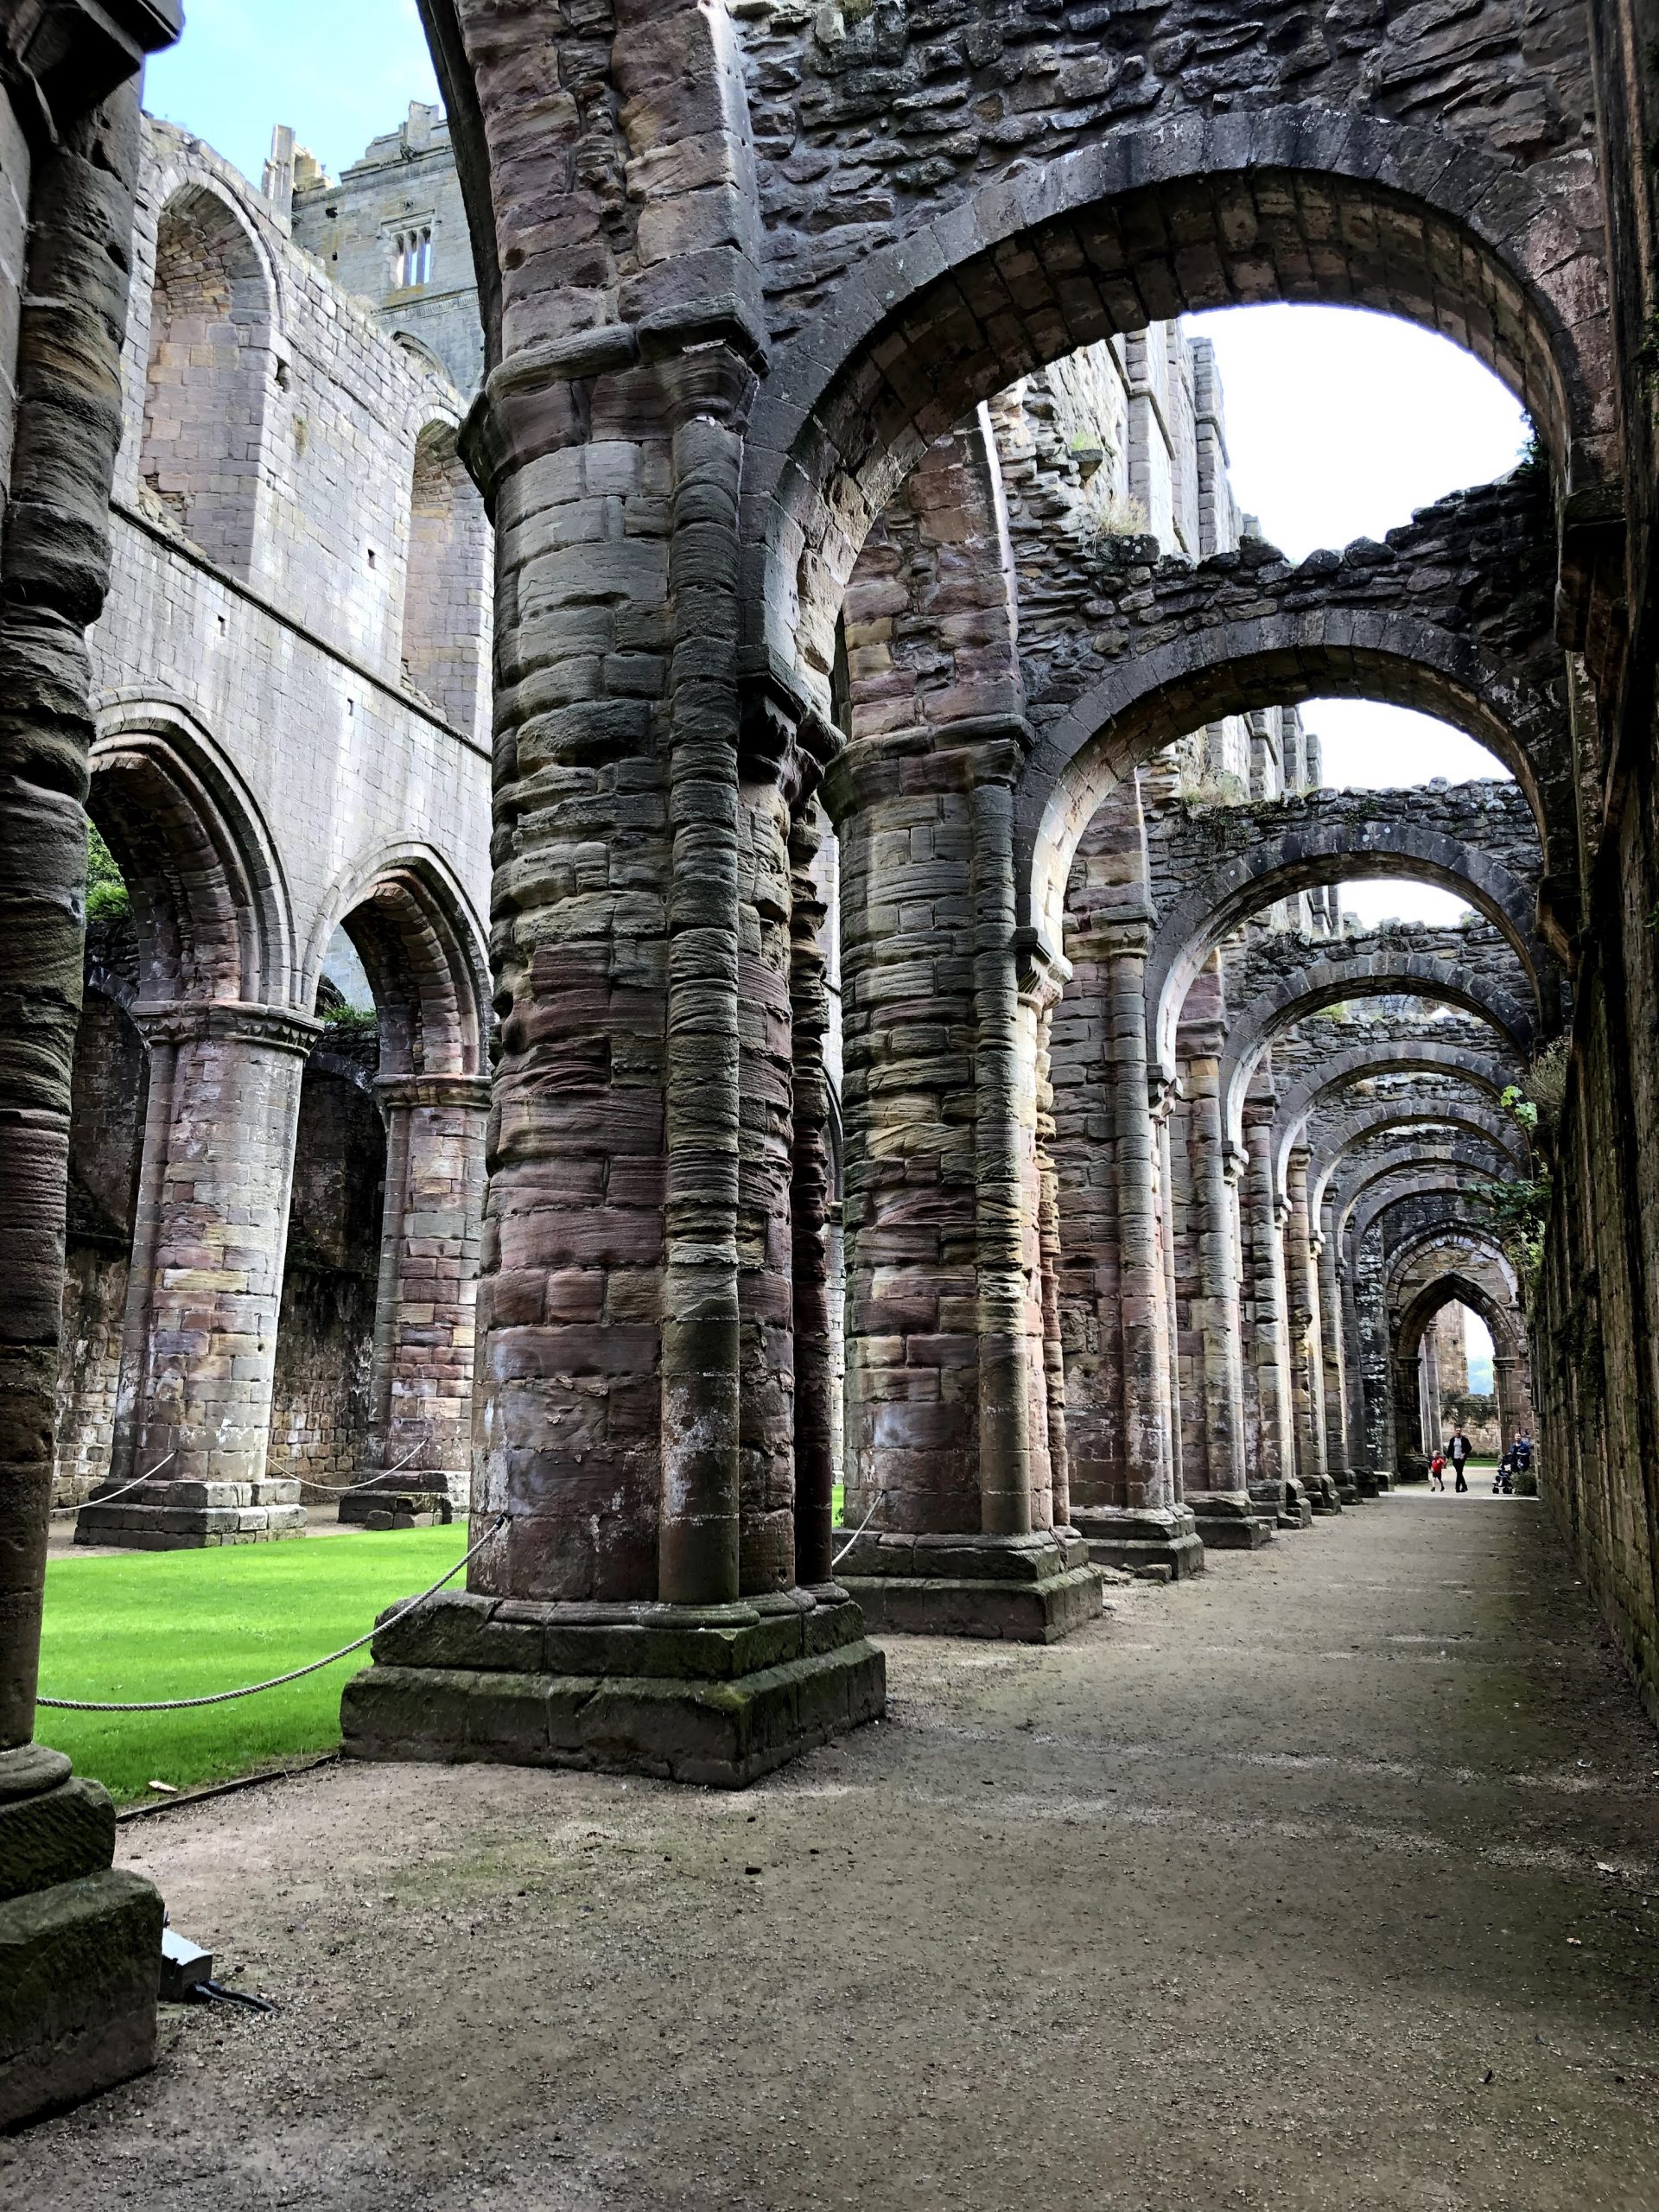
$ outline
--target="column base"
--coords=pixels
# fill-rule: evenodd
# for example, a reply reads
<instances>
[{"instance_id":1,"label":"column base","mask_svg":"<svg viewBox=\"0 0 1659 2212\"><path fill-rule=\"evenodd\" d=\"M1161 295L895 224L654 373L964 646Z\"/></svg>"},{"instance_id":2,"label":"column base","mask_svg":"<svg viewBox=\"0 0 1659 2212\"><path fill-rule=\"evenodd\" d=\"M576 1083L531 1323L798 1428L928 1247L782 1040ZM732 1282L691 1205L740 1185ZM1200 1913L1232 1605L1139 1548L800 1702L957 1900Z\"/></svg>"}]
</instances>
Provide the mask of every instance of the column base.
<instances>
[{"instance_id":1,"label":"column base","mask_svg":"<svg viewBox=\"0 0 1659 2212\"><path fill-rule=\"evenodd\" d=\"M1354 1470L1354 1479L1361 1501L1370 1501L1377 1497L1386 1479L1373 1470L1365 1467Z\"/></svg>"},{"instance_id":2,"label":"column base","mask_svg":"<svg viewBox=\"0 0 1659 2212\"><path fill-rule=\"evenodd\" d=\"M1344 1468L1335 1471L1330 1478L1333 1483L1339 1503L1344 1506L1355 1505L1361 1502L1363 1495L1353 1471Z\"/></svg>"},{"instance_id":3,"label":"column base","mask_svg":"<svg viewBox=\"0 0 1659 2212\"><path fill-rule=\"evenodd\" d=\"M1380 1496L1389 1494L1397 1486L1396 1478L1392 1473L1382 1471L1373 1471L1372 1478L1376 1484L1376 1495Z\"/></svg>"},{"instance_id":4,"label":"column base","mask_svg":"<svg viewBox=\"0 0 1659 2212\"><path fill-rule=\"evenodd\" d=\"M74 1542L155 1551L278 1541L302 1536L308 1522L299 1480L274 1479L257 1482L180 1480L143 1484L109 1501L97 1493L82 1504L76 1517Z\"/></svg>"},{"instance_id":5,"label":"column base","mask_svg":"<svg viewBox=\"0 0 1659 2212\"><path fill-rule=\"evenodd\" d=\"M1344 1508L1335 1481L1327 1473L1302 1478L1303 1485L1314 1516L1322 1516L1338 1515Z\"/></svg>"},{"instance_id":6,"label":"column base","mask_svg":"<svg viewBox=\"0 0 1659 2212\"><path fill-rule=\"evenodd\" d=\"M837 1572L875 1630L1052 1644L1103 1615L1104 1585L1084 1537L1070 1529L1003 1538L969 1534L866 1534L855 1539L837 1531L837 1550L851 1543Z\"/></svg>"},{"instance_id":7,"label":"column base","mask_svg":"<svg viewBox=\"0 0 1659 2212\"><path fill-rule=\"evenodd\" d=\"M457 1505L456 1484L460 1482L461 1497L465 1497L466 1479L435 1471L414 1477L389 1475L369 1487L356 1489L340 1497L338 1517L342 1525L409 1528L421 1524L423 1516L439 1523L448 1523L466 1507Z\"/></svg>"},{"instance_id":8,"label":"column base","mask_svg":"<svg viewBox=\"0 0 1659 2212\"><path fill-rule=\"evenodd\" d=\"M1274 1540L1275 1524L1261 1517L1255 1500L1246 1491L1225 1493L1189 1492L1185 1502L1194 1516L1197 1530L1206 1549L1238 1549L1254 1551Z\"/></svg>"},{"instance_id":9,"label":"column base","mask_svg":"<svg viewBox=\"0 0 1659 2212\"><path fill-rule=\"evenodd\" d=\"M1205 1549L1190 1510L1184 1506L1162 1510L1074 1506L1071 1522L1087 1543L1089 1559L1096 1565L1125 1570L1145 1579L1174 1582L1203 1572Z\"/></svg>"},{"instance_id":10,"label":"column base","mask_svg":"<svg viewBox=\"0 0 1659 2212\"><path fill-rule=\"evenodd\" d=\"M574 1605L447 1593L375 1635L372 1666L347 1683L340 1704L345 1754L365 1759L493 1763L645 1773L680 1782L737 1789L885 1711L885 1658L866 1638L862 1614L844 1589L831 1584L704 1610L656 1605Z\"/></svg>"},{"instance_id":11,"label":"column base","mask_svg":"<svg viewBox=\"0 0 1659 2212\"><path fill-rule=\"evenodd\" d=\"M1312 1527L1313 1517L1313 1505L1306 1490L1298 1478L1286 1478L1283 1485L1283 1500L1277 1516L1277 1525L1280 1529L1300 1530Z\"/></svg>"},{"instance_id":12,"label":"column base","mask_svg":"<svg viewBox=\"0 0 1659 2212\"><path fill-rule=\"evenodd\" d=\"M158 1891L141 1877L111 1869L116 1821L109 1795L96 1783L73 1779L67 1758L35 1745L0 1757L0 2130L58 2112L154 2065L163 1908Z\"/></svg>"}]
</instances>

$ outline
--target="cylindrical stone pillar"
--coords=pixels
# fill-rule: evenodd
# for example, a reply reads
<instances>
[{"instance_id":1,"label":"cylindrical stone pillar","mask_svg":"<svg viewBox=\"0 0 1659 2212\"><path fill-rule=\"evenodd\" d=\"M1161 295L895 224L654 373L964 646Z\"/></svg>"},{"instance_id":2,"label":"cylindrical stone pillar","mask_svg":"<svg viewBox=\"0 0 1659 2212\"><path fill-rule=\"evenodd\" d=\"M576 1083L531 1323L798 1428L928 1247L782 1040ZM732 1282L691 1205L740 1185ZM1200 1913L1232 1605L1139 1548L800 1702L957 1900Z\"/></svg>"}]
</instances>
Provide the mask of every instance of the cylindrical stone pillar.
<instances>
[{"instance_id":1,"label":"cylindrical stone pillar","mask_svg":"<svg viewBox=\"0 0 1659 2212\"><path fill-rule=\"evenodd\" d=\"M1379 1466L1370 1437L1364 1354L1357 1281L1357 1260L1351 1249L1351 1237L1344 1238L1349 1248L1339 1268L1348 1448L1348 1461L1361 1496L1373 1498L1380 1493Z\"/></svg>"},{"instance_id":2,"label":"cylindrical stone pillar","mask_svg":"<svg viewBox=\"0 0 1659 2212\"><path fill-rule=\"evenodd\" d=\"M971 880L974 919L973 993L976 1042L975 1055L975 1186L977 1262L978 1372L978 1468L981 1529L990 1536L1021 1535L1033 1527L1031 1387L1027 1261L1027 1195L1020 1124L1020 1005L1014 942L1015 910L1010 785L988 779L974 782L971 793Z\"/></svg>"},{"instance_id":3,"label":"cylindrical stone pillar","mask_svg":"<svg viewBox=\"0 0 1659 2212\"><path fill-rule=\"evenodd\" d=\"M152 1065L123 1342L122 1368L109 1481L80 1508L75 1541L147 1548L178 1548L297 1535L305 1523L297 1481L267 1481L265 1472L294 1152L303 1065L320 1025L289 1009L232 1002L139 1003L134 1014L151 1048Z\"/></svg>"},{"instance_id":4,"label":"cylindrical stone pillar","mask_svg":"<svg viewBox=\"0 0 1659 2212\"><path fill-rule=\"evenodd\" d=\"M1360 1492L1348 1451L1347 1372L1344 1356L1341 1262L1334 1231L1325 1231L1317 1236L1319 1298L1319 1350L1321 1361L1327 1471L1337 1486L1338 1497L1345 1503L1358 1502Z\"/></svg>"},{"instance_id":5,"label":"cylindrical stone pillar","mask_svg":"<svg viewBox=\"0 0 1659 2212\"><path fill-rule=\"evenodd\" d=\"M1310 1160L1306 1147L1298 1145L1290 1153L1287 1179L1291 1210L1287 1243L1287 1275L1294 1366L1298 1470L1305 1486L1332 1509L1340 1503L1326 1465L1323 1357L1319 1316L1320 1306L1317 1252L1310 1207Z\"/></svg>"},{"instance_id":6,"label":"cylindrical stone pillar","mask_svg":"<svg viewBox=\"0 0 1659 2212\"><path fill-rule=\"evenodd\" d=\"M1249 1495L1243 1408L1242 1344L1234 1169L1222 1122L1218 1058L1207 1048L1186 1062L1186 1082L1192 1102L1190 1128L1196 1209L1204 1408L1205 1483L1208 1494L1240 1498Z\"/></svg>"},{"instance_id":7,"label":"cylindrical stone pillar","mask_svg":"<svg viewBox=\"0 0 1659 2212\"><path fill-rule=\"evenodd\" d=\"M1274 1161L1273 1119L1270 1107L1260 1112L1246 1111L1245 1133L1249 1160L1249 1201L1255 1322L1253 1353L1260 1421L1258 1476L1278 1484L1283 1499L1286 1484L1295 1478L1294 1424L1288 1391L1289 1346L1285 1301L1282 1226Z\"/></svg>"},{"instance_id":8,"label":"cylindrical stone pillar","mask_svg":"<svg viewBox=\"0 0 1659 2212\"><path fill-rule=\"evenodd\" d=\"M460 1075L404 1075L382 1077L376 1086L387 1133L387 1166L365 1477L384 1474L385 1483L341 1498L341 1519L362 1520L376 1507L377 1490L439 1493L464 1510L470 1489L471 1402L475 1349L476 1284L483 1210L484 1144L490 1090L486 1078Z\"/></svg>"},{"instance_id":9,"label":"cylindrical stone pillar","mask_svg":"<svg viewBox=\"0 0 1659 2212\"><path fill-rule=\"evenodd\" d=\"M823 946L826 912L813 873L820 832L810 814L797 820L791 839L791 1002L793 1065L791 1177L791 1205L794 1362L795 1544L798 1577L807 1586L830 1582L833 1563L834 1411L836 1392L830 1300L829 1218L831 1194L828 1086L824 1060L830 1011Z\"/></svg>"}]
</instances>

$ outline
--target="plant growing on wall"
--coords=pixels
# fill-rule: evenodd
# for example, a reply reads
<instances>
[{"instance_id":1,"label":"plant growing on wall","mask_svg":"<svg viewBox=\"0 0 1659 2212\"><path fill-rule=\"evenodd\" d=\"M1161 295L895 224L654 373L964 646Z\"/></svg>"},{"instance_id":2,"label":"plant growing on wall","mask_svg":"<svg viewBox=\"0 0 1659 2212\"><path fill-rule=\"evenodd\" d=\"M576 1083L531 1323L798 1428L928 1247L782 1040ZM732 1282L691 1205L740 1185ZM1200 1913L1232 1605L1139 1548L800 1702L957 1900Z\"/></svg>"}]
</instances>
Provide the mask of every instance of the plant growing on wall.
<instances>
[{"instance_id":1,"label":"plant growing on wall","mask_svg":"<svg viewBox=\"0 0 1659 2212\"><path fill-rule=\"evenodd\" d=\"M119 918L130 913L130 900L124 880L108 845L94 824L87 823L87 875L86 911L88 923Z\"/></svg>"}]
</instances>

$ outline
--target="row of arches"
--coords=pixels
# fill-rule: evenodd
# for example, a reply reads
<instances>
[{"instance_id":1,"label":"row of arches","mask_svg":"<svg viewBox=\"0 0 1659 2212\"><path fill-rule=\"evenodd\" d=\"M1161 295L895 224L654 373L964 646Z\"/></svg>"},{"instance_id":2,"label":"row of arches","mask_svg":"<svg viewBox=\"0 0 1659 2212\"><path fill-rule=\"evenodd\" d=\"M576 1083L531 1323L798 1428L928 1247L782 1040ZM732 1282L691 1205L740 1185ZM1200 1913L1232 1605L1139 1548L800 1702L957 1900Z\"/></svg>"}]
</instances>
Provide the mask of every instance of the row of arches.
<instances>
[{"instance_id":1,"label":"row of arches","mask_svg":"<svg viewBox=\"0 0 1659 2212\"><path fill-rule=\"evenodd\" d=\"M274 843L246 787L206 731L176 708L129 699L107 705L92 754L88 808L125 891L92 925L74 1092L71 1174L89 1198L73 1224L59 1431L60 1488L82 1507L81 1536L152 1548L291 1534L303 1525L303 1498L346 1490L383 1466L448 1505L466 1487L473 1306L481 1214L487 998L478 926L448 865L436 852L406 844L359 856L341 869L302 928ZM357 1003L330 981L345 946Z\"/></svg>"}]
</instances>

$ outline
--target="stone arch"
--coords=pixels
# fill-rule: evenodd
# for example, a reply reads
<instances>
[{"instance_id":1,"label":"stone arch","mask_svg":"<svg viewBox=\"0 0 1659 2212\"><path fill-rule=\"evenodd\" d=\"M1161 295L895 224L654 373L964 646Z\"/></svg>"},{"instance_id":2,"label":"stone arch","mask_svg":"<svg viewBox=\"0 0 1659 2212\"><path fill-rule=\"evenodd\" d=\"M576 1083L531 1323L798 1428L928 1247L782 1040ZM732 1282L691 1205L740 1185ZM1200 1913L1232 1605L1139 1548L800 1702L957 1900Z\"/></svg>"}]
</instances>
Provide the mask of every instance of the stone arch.
<instances>
[{"instance_id":1,"label":"stone arch","mask_svg":"<svg viewBox=\"0 0 1659 2212\"><path fill-rule=\"evenodd\" d=\"M1326 824L1289 833L1227 863L1162 919L1154 936L1148 962L1147 991L1154 1051L1166 1066L1173 1056L1177 1026L1191 985L1218 944L1255 913L1309 888L1371 876L1427 882L1464 896L1497 927L1516 954L1538 1007L1549 1014L1549 959L1532 925L1536 892L1500 861L1466 842L1408 822L1367 823L1357 830Z\"/></svg>"},{"instance_id":2,"label":"stone arch","mask_svg":"<svg viewBox=\"0 0 1659 2212\"><path fill-rule=\"evenodd\" d=\"M250 574L258 526L260 480L277 302L271 271L252 227L229 196L213 182L197 178L180 184L161 209L156 232L140 463L142 493L207 556L238 577Z\"/></svg>"},{"instance_id":3,"label":"stone arch","mask_svg":"<svg viewBox=\"0 0 1659 2212\"><path fill-rule=\"evenodd\" d=\"M139 946L141 1001L156 1002L194 999L277 1005L287 1003L293 969L291 908L277 851L255 799L194 718L173 702L123 697L102 707L91 756L87 808L126 880Z\"/></svg>"},{"instance_id":4,"label":"stone arch","mask_svg":"<svg viewBox=\"0 0 1659 2212\"><path fill-rule=\"evenodd\" d=\"M403 672L405 683L434 703L452 726L474 734L486 725L493 616L491 531L481 496L461 457L453 423L429 420L416 440L410 483L409 535L401 626Z\"/></svg>"},{"instance_id":5,"label":"stone arch","mask_svg":"<svg viewBox=\"0 0 1659 2212\"><path fill-rule=\"evenodd\" d=\"M1564 239L1559 194L1476 147L1351 109L1289 104L1211 117L1183 114L1109 136L985 188L868 259L778 358L756 405L743 501L751 639L823 690L832 662L834 617L863 535L927 446L1014 378L1097 339L1192 310L1277 300L1321 300L1371 306L1439 329L1483 357L1531 410L1564 483L1601 475L1612 424L1599 357L1605 342L1605 276L1586 243Z\"/></svg>"},{"instance_id":6,"label":"stone arch","mask_svg":"<svg viewBox=\"0 0 1659 2212\"><path fill-rule=\"evenodd\" d=\"M1415 1290L1401 1308L1390 1298L1385 1317L1393 1389L1396 1459L1404 1463L1415 1456L1402 1443L1412 1429L1412 1414L1418 1414L1419 1445L1426 1446L1429 1440L1422 1436L1419 1372L1424 1337L1439 1313L1448 1305L1461 1304L1475 1313L1486 1325L1499 1356L1526 1363L1526 1345L1516 1325L1514 1313L1503 1307L1478 1277L1455 1268L1446 1268Z\"/></svg>"},{"instance_id":7,"label":"stone arch","mask_svg":"<svg viewBox=\"0 0 1659 2212\"><path fill-rule=\"evenodd\" d=\"M1408 1199L1433 1196L1467 1202L1470 1182L1492 1178L1495 1160L1467 1142L1456 1145L1426 1144L1402 1148L1356 1173L1351 1185L1341 1185L1331 1199L1334 1230L1339 1237L1351 1233L1357 1250L1382 1215L1395 1204ZM1394 1187L1395 1179L1405 1175L1414 1179L1407 1188Z\"/></svg>"},{"instance_id":8,"label":"stone arch","mask_svg":"<svg viewBox=\"0 0 1659 2212\"><path fill-rule=\"evenodd\" d=\"M368 976L379 1021L381 1075L479 1076L486 1071L488 987L480 935L464 894L435 855L421 849L386 849L340 879L313 930L306 965L306 988L314 998L324 955L336 927L345 928Z\"/></svg>"},{"instance_id":9,"label":"stone arch","mask_svg":"<svg viewBox=\"0 0 1659 2212\"><path fill-rule=\"evenodd\" d=\"M1369 700L1408 708L1446 721L1491 753L1516 777L1538 824L1542 863L1572 847L1571 794L1549 766L1562 749L1559 705L1514 671L1487 658L1471 640L1397 607L1325 606L1224 623L1130 656L1045 732L1024 768L1016 800L1016 868L1026 924L1053 933L1077 843L1109 791L1131 770L1177 737L1218 719L1326 696Z\"/></svg>"},{"instance_id":10,"label":"stone arch","mask_svg":"<svg viewBox=\"0 0 1659 2212\"><path fill-rule=\"evenodd\" d=\"M1275 1189L1284 1188L1286 1162L1313 1116L1344 1090L1369 1080L1412 1075L1454 1077L1487 1093L1494 1102L1523 1073L1518 1062L1511 1068L1497 1060L1482 1058L1465 1046L1439 1046L1431 1041L1402 1042L1398 1039L1358 1046L1329 1061L1284 1095L1274 1112L1273 1158Z\"/></svg>"},{"instance_id":11,"label":"stone arch","mask_svg":"<svg viewBox=\"0 0 1659 2212\"><path fill-rule=\"evenodd\" d=\"M1451 1100L1414 1100L1404 1098L1382 1103L1345 1116L1329 1148L1320 1147L1310 1187L1310 1206L1317 1221L1332 1181L1352 1153L1370 1140L1390 1129L1414 1128L1458 1131L1478 1140L1486 1140L1505 1154L1517 1170L1525 1173L1530 1159L1519 1128L1497 1111Z\"/></svg>"},{"instance_id":12,"label":"stone arch","mask_svg":"<svg viewBox=\"0 0 1659 2212\"><path fill-rule=\"evenodd\" d=\"M1219 1075L1225 1128L1233 1144L1242 1144L1243 1104L1255 1069L1273 1042L1302 1020L1332 1005L1379 996L1413 996L1459 1008L1486 1022L1522 1062L1530 1058L1537 1032L1533 1014L1518 1001L1485 980L1423 955L1389 951L1345 959L1319 958L1262 994L1230 1020ZM1172 1081L1176 1071L1171 1066L1164 1071Z\"/></svg>"}]
</instances>

